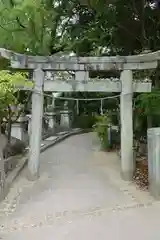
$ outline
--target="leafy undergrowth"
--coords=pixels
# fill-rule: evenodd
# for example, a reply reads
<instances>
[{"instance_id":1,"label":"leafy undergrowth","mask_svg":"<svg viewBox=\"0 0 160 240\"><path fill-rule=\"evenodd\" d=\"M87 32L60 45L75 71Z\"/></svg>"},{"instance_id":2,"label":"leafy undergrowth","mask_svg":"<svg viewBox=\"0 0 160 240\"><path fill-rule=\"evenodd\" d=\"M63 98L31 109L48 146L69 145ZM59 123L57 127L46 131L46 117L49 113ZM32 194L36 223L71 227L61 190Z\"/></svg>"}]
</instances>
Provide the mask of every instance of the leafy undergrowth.
<instances>
[{"instance_id":1,"label":"leafy undergrowth","mask_svg":"<svg viewBox=\"0 0 160 240\"><path fill-rule=\"evenodd\" d=\"M144 157L143 160L139 161L136 162L136 168L135 173L133 179L133 180L138 186L141 190L147 190L148 188L148 166L147 161Z\"/></svg>"}]
</instances>

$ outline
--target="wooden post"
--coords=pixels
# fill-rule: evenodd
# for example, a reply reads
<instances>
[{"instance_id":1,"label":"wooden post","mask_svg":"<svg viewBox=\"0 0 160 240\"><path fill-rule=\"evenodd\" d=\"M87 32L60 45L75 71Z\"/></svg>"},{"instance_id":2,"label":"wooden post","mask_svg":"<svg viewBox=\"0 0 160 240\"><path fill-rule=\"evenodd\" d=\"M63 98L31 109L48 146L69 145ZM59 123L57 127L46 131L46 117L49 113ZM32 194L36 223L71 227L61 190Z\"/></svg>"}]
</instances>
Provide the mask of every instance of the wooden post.
<instances>
[{"instance_id":1,"label":"wooden post","mask_svg":"<svg viewBox=\"0 0 160 240\"><path fill-rule=\"evenodd\" d=\"M133 156L133 122L132 101L132 97L133 93L132 84L132 78L133 78L131 70L123 70L121 74L121 84L122 90L121 88L120 105L121 126L121 170L122 178L127 181L131 181L133 176L134 168L135 166Z\"/></svg>"},{"instance_id":2,"label":"wooden post","mask_svg":"<svg viewBox=\"0 0 160 240\"><path fill-rule=\"evenodd\" d=\"M39 176L40 155L41 137L42 131L42 127L43 107L43 102L44 98L43 93L44 73L45 72L41 69L35 69L34 72L34 76L35 86L34 91L32 94L32 116L31 127L30 144L30 148L28 166L28 176L29 180L36 180Z\"/></svg>"}]
</instances>

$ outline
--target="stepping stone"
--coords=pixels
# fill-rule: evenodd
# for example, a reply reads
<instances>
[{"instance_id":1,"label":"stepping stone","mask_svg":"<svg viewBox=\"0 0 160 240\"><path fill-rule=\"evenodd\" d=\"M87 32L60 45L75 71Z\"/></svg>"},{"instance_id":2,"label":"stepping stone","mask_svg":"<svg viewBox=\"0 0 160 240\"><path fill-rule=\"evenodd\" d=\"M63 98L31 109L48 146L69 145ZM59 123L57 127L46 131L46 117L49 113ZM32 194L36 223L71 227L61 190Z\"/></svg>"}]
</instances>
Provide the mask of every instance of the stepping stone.
<instances>
[{"instance_id":1,"label":"stepping stone","mask_svg":"<svg viewBox=\"0 0 160 240\"><path fill-rule=\"evenodd\" d=\"M52 136L50 137L49 137L46 139L44 139L48 141L52 141L58 138L56 136Z\"/></svg>"},{"instance_id":2,"label":"stepping stone","mask_svg":"<svg viewBox=\"0 0 160 240\"><path fill-rule=\"evenodd\" d=\"M57 135L63 135L67 133L68 133L68 131L64 131L64 132L57 133Z\"/></svg>"}]
</instances>

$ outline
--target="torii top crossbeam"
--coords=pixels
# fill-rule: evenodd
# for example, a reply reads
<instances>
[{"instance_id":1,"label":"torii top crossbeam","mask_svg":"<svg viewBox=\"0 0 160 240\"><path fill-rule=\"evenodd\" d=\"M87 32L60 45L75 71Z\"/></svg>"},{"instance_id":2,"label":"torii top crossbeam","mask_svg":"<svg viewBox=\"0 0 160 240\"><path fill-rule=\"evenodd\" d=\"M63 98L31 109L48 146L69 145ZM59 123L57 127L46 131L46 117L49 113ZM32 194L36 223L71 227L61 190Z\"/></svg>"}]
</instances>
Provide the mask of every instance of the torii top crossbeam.
<instances>
[{"instance_id":1,"label":"torii top crossbeam","mask_svg":"<svg viewBox=\"0 0 160 240\"><path fill-rule=\"evenodd\" d=\"M107 70L111 69L122 70L134 70L149 69L156 68L158 60L160 60L160 51L155 52L129 56L114 56L106 57L108 56L100 57L80 57L70 56L66 57L56 56L34 56L16 53L12 51L0 48L0 57L7 59L11 62L11 67L15 69L35 69L40 68L46 71L53 71L53 70L57 71L72 70L76 71L101 70Z\"/></svg>"}]
</instances>

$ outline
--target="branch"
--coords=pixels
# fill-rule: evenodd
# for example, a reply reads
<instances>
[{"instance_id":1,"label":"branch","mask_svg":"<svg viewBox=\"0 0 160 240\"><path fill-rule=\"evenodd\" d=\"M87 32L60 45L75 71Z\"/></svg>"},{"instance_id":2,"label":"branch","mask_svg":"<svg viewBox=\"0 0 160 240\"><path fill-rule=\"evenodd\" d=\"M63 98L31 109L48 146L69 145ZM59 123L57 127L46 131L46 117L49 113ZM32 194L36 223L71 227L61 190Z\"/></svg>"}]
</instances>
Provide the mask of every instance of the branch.
<instances>
[{"instance_id":1,"label":"branch","mask_svg":"<svg viewBox=\"0 0 160 240\"><path fill-rule=\"evenodd\" d=\"M17 15L16 20L20 27L22 27L24 30L26 28L21 22L18 16ZM15 6L14 0L10 0L10 3L13 9Z\"/></svg>"},{"instance_id":2,"label":"branch","mask_svg":"<svg viewBox=\"0 0 160 240\"><path fill-rule=\"evenodd\" d=\"M45 21L44 16L41 12L42 24L41 29L40 40L42 51L43 49L44 37L45 25Z\"/></svg>"},{"instance_id":3,"label":"branch","mask_svg":"<svg viewBox=\"0 0 160 240\"><path fill-rule=\"evenodd\" d=\"M35 23L32 18L29 18L31 31L32 31L32 35L33 33L35 37L38 41L38 36L37 36Z\"/></svg>"},{"instance_id":4,"label":"branch","mask_svg":"<svg viewBox=\"0 0 160 240\"><path fill-rule=\"evenodd\" d=\"M26 28L21 22L19 18L20 17L16 17L17 22L21 28L22 27L23 29L27 29Z\"/></svg>"},{"instance_id":5,"label":"branch","mask_svg":"<svg viewBox=\"0 0 160 240\"><path fill-rule=\"evenodd\" d=\"M1 28L6 31L9 32L16 32L21 31L23 30L19 28L18 30L18 28L13 30L14 29L7 29L0 24L0 28Z\"/></svg>"}]
</instances>

